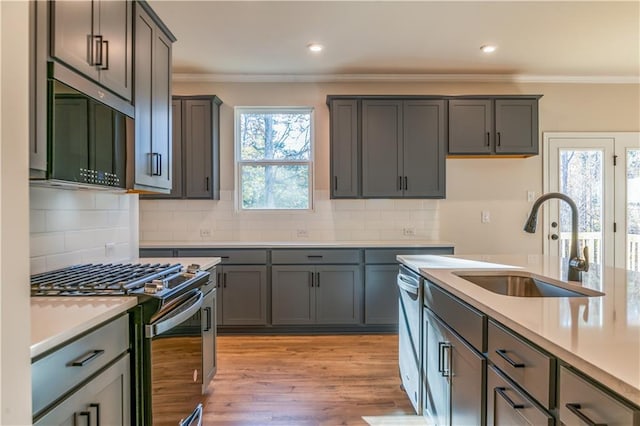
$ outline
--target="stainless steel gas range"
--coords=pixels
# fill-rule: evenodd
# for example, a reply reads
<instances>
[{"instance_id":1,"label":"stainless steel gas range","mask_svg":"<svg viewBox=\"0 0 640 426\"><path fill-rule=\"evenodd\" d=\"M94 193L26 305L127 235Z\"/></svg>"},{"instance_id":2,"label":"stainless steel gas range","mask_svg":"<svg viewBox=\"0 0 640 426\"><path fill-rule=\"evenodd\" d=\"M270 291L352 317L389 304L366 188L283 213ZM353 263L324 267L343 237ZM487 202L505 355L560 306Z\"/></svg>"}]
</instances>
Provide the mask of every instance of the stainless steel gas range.
<instances>
[{"instance_id":1,"label":"stainless steel gas range","mask_svg":"<svg viewBox=\"0 0 640 426\"><path fill-rule=\"evenodd\" d=\"M215 339L215 275L203 270L197 265L191 265L185 268L179 264L142 263L134 264L88 264L73 266L31 276L31 295L35 297L58 296L75 297L112 295L117 296L130 295L138 297L138 306L131 312L132 358L132 392L134 396L135 416L131 423L138 425L172 425L193 426L202 424L202 412L203 392L210 374L203 361L210 355L204 353L207 337L212 333Z\"/></svg>"}]
</instances>

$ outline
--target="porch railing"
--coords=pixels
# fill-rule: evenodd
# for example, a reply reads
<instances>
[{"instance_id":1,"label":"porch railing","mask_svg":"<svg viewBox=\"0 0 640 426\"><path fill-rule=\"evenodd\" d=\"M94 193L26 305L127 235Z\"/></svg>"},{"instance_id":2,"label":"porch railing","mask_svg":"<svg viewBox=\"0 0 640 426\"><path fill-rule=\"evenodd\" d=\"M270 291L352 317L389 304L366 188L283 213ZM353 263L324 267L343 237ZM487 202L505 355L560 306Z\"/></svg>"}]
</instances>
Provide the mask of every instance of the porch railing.
<instances>
[{"instance_id":1,"label":"porch railing","mask_svg":"<svg viewBox=\"0 0 640 426\"><path fill-rule=\"evenodd\" d=\"M602 244L600 232L582 232L578 234L579 255L585 245L589 246L591 263L602 263ZM627 254L626 269L640 272L640 234L627 234ZM561 243L560 245L562 257L567 257L569 253L571 234L570 232L560 232Z\"/></svg>"}]
</instances>

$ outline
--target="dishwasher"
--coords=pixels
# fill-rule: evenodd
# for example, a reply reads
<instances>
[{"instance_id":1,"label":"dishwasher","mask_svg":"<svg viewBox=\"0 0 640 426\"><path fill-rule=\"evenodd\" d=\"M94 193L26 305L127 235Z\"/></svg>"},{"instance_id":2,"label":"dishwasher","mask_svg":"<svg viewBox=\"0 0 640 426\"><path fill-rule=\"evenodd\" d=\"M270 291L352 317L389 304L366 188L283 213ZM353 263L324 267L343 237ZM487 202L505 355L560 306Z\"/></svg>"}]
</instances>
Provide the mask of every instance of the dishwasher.
<instances>
[{"instance_id":1,"label":"dishwasher","mask_svg":"<svg viewBox=\"0 0 640 426\"><path fill-rule=\"evenodd\" d=\"M422 415L422 390L421 379L422 353L421 349L422 345L422 314L423 294L422 279L418 274L400 264L397 277L399 312L399 323L398 327L399 343L399 370L403 387L418 415Z\"/></svg>"}]
</instances>

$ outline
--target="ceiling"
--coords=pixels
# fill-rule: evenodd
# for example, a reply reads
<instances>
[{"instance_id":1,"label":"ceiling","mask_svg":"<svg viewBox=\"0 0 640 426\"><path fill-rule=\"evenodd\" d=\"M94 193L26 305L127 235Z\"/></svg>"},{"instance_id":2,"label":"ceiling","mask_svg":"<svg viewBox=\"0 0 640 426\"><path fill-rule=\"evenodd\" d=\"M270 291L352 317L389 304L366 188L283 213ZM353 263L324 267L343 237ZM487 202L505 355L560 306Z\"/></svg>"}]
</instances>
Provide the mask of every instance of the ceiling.
<instances>
[{"instance_id":1,"label":"ceiling","mask_svg":"<svg viewBox=\"0 0 640 426\"><path fill-rule=\"evenodd\" d=\"M588 79L640 82L640 1L614 2L499 1L495 2L425 1L183 1L149 0L150 4L179 40L174 44L173 63L175 77L218 81L267 80L302 80L423 78L448 76L461 78L506 76L547 80ZM311 41L325 45L323 52L314 54L306 48ZM480 45L495 44L498 49L492 54L481 53Z\"/></svg>"}]
</instances>

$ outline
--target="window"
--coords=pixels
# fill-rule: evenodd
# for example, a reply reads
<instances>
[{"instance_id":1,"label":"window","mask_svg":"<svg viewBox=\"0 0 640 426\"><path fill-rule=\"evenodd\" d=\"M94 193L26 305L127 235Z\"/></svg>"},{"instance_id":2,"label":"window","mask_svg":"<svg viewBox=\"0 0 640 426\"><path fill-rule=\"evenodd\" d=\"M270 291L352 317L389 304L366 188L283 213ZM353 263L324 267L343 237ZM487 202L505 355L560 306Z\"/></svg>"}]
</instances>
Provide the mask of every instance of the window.
<instances>
[{"instance_id":1,"label":"window","mask_svg":"<svg viewBox=\"0 0 640 426\"><path fill-rule=\"evenodd\" d=\"M279 107L236 107L235 112L235 151L239 210L310 210L312 205L312 186L313 110L308 107L283 108Z\"/></svg>"}]
</instances>

